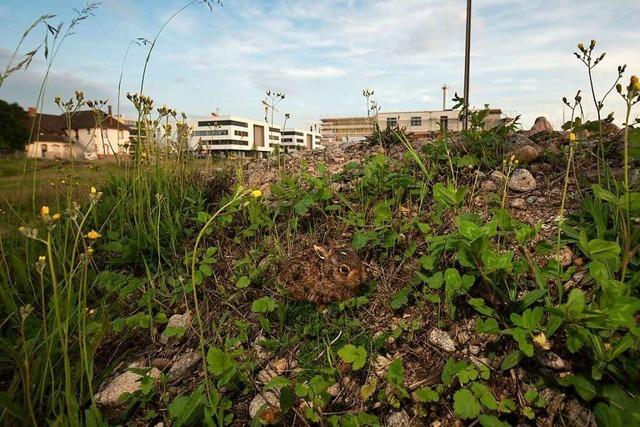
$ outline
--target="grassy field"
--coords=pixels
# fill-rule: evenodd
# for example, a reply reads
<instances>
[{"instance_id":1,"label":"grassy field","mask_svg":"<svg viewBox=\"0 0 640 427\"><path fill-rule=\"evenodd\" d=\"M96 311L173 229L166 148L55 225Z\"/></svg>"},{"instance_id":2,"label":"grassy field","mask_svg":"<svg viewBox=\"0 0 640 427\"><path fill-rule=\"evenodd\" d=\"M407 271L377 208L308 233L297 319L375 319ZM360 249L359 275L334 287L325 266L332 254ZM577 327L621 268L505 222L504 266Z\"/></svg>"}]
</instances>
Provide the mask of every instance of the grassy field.
<instances>
[{"instance_id":1,"label":"grassy field","mask_svg":"<svg viewBox=\"0 0 640 427\"><path fill-rule=\"evenodd\" d=\"M118 165L114 162L77 162L73 165L69 162L42 160L29 160L3 159L0 163L0 209L2 217L0 229L3 233L33 220L42 205L47 205L59 212L68 196L78 199L80 194L88 194L91 186L99 188L107 181L109 175L118 171ZM34 208L34 199L36 203Z\"/></svg>"}]
</instances>

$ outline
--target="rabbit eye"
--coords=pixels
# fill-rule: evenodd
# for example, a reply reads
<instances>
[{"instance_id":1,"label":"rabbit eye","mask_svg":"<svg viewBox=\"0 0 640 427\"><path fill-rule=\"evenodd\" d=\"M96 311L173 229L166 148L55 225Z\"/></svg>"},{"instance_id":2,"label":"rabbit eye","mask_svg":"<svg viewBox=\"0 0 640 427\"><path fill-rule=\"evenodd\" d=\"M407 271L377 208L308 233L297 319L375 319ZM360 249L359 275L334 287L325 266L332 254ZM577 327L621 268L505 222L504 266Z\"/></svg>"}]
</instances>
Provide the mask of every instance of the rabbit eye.
<instances>
[{"instance_id":1,"label":"rabbit eye","mask_svg":"<svg viewBox=\"0 0 640 427\"><path fill-rule=\"evenodd\" d=\"M339 267L340 274L341 273L347 275L350 271L349 267L345 265L343 265Z\"/></svg>"}]
</instances>

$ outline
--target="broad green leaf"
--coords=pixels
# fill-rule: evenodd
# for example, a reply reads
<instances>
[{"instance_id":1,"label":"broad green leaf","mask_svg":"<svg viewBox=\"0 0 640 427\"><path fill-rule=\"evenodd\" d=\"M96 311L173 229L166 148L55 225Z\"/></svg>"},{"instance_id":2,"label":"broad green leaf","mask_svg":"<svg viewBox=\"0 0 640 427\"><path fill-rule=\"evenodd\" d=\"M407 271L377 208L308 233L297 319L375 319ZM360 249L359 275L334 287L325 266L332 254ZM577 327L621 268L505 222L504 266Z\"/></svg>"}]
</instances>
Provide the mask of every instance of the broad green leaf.
<instances>
[{"instance_id":1,"label":"broad green leaf","mask_svg":"<svg viewBox=\"0 0 640 427\"><path fill-rule=\"evenodd\" d=\"M251 308L252 312L257 313L266 313L274 311L276 309L277 305L276 301L270 297L266 296L253 301Z\"/></svg>"},{"instance_id":2,"label":"broad green leaf","mask_svg":"<svg viewBox=\"0 0 640 427\"><path fill-rule=\"evenodd\" d=\"M461 389L456 391L453 397L454 402L453 405L455 415L462 419L469 419L476 418L480 413L481 406L476 397L467 389Z\"/></svg>"},{"instance_id":3,"label":"broad green leaf","mask_svg":"<svg viewBox=\"0 0 640 427\"><path fill-rule=\"evenodd\" d=\"M502 370L506 370L510 369L514 367L520 362L522 354L519 350L516 350L507 355L503 360L501 364L501 368Z\"/></svg>"},{"instance_id":4,"label":"broad green leaf","mask_svg":"<svg viewBox=\"0 0 640 427\"><path fill-rule=\"evenodd\" d=\"M427 403L438 402L440 399L439 393L429 387L422 387L417 389L413 393L413 395L418 402L423 403Z\"/></svg>"},{"instance_id":5,"label":"broad green leaf","mask_svg":"<svg viewBox=\"0 0 640 427\"><path fill-rule=\"evenodd\" d=\"M243 289L248 287L250 285L251 281L249 277L247 276L241 276L237 281L236 283L236 287L239 289Z\"/></svg>"},{"instance_id":6,"label":"broad green leaf","mask_svg":"<svg viewBox=\"0 0 640 427\"><path fill-rule=\"evenodd\" d=\"M347 344L338 350L337 354L343 361L352 365L353 370L358 370L362 368L366 363L367 357L367 353L366 349L362 346L355 346L351 344Z\"/></svg>"},{"instance_id":7,"label":"broad green leaf","mask_svg":"<svg viewBox=\"0 0 640 427\"><path fill-rule=\"evenodd\" d=\"M576 391L580 396L583 400L589 401L597 396L597 390L595 384L589 379L584 376L580 375L568 375L570 376L556 378L559 384L565 387L569 386L573 386Z\"/></svg>"}]
</instances>

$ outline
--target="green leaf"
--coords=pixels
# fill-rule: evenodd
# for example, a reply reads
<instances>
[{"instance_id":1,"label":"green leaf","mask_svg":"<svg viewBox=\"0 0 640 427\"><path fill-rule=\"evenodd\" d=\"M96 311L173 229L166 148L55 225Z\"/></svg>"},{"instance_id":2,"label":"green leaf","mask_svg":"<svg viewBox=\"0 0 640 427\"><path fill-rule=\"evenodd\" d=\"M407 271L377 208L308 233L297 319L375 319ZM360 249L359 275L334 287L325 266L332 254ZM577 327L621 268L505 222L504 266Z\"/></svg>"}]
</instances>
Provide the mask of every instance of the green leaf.
<instances>
[{"instance_id":1,"label":"green leaf","mask_svg":"<svg viewBox=\"0 0 640 427\"><path fill-rule=\"evenodd\" d=\"M580 396L580 397L586 401L590 401L597 396L597 390L594 383L589 379L581 375L569 375L569 376L557 378L559 384L565 387L569 386L573 386L575 390Z\"/></svg>"},{"instance_id":2,"label":"green leaf","mask_svg":"<svg viewBox=\"0 0 640 427\"><path fill-rule=\"evenodd\" d=\"M512 251L507 251L503 253L498 253L488 248L487 248L481 252L481 258L483 263L485 272L489 273L500 270L511 271L512 267L512 261L514 254Z\"/></svg>"},{"instance_id":3,"label":"green leaf","mask_svg":"<svg viewBox=\"0 0 640 427\"><path fill-rule=\"evenodd\" d=\"M397 388L404 388L404 369L403 364L401 359L396 359L389 364L387 374L387 379L390 384Z\"/></svg>"},{"instance_id":4,"label":"green leaf","mask_svg":"<svg viewBox=\"0 0 640 427\"><path fill-rule=\"evenodd\" d=\"M495 312L495 310L487 306L483 298L472 298L468 300L468 302L475 310L481 314L489 316L493 316Z\"/></svg>"},{"instance_id":5,"label":"green leaf","mask_svg":"<svg viewBox=\"0 0 640 427\"><path fill-rule=\"evenodd\" d=\"M390 306L394 309L398 309L408 303L408 297L412 291L412 286L406 286L397 292L391 297Z\"/></svg>"},{"instance_id":6,"label":"green leaf","mask_svg":"<svg viewBox=\"0 0 640 427\"><path fill-rule=\"evenodd\" d=\"M237 281L236 283L236 287L239 289L243 289L248 287L250 285L251 281L249 277L247 276L241 276Z\"/></svg>"},{"instance_id":7,"label":"green leaf","mask_svg":"<svg viewBox=\"0 0 640 427\"><path fill-rule=\"evenodd\" d=\"M454 401L453 407L454 409L454 414L461 419L469 419L476 418L480 413L481 406L476 397L467 389L461 389L456 391L453 397Z\"/></svg>"},{"instance_id":8,"label":"green leaf","mask_svg":"<svg viewBox=\"0 0 640 427\"><path fill-rule=\"evenodd\" d=\"M618 243L604 240L600 239L594 239L588 242L588 252L590 257L594 260L601 260L614 259L618 257L621 251L621 249Z\"/></svg>"},{"instance_id":9,"label":"green leaf","mask_svg":"<svg viewBox=\"0 0 640 427\"><path fill-rule=\"evenodd\" d=\"M581 289L573 288L570 292L568 298L565 308L566 312L568 316L573 317L580 314L584 311L585 305L585 299L584 294Z\"/></svg>"},{"instance_id":10,"label":"green leaf","mask_svg":"<svg viewBox=\"0 0 640 427\"><path fill-rule=\"evenodd\" d=\"M471 383L470 388L473 393L479 400L482 405L486 408L490 410L497 410L498 406L494 396L489 388L483 384L479 383Z\"/></svg>"},{"instance_id":11,"label":"green leaf","mask_svg":"<svg viewBox=\"0 0 640 427\"><path fill-rule=\"evenodd\" d=\"M503 360L501 364L501 368L502 370L506 370L510 369L514 367L520 362L522 355L522 353L518 350L516 350L507 355Z\"/></svg>"},{"instance_id":12,"label":"green leaf","mask_svg":"<svg viewBox=\"0 0 640 427\"><path fill-rule=\"evenodd\" d=\"M252 312L257 313L264 313L273 312L277 306L277 302L271 297L266 296L253 301L251 308Z\"/></svg>"},{"instance_id":13,"label":"green leaf","mask_svg":"<svg viewBox=\"0 0 640 427\"><path fill-rule=\"evenodd\" d=\"M266 385L265 383L264 390L266 391L274 389L279 389L283 387L287 386L291 384L290 380L284 377L280 376L274 376L271 380L270 379Z\"/></svg>"},{"instance_id":14,"label":"green leaf","mask_svg":"<svg viewBox=\"0 0 640 427\"><path fill-rule=\"evenodd\" d=\"M343 361L352 365L353 370L358 370L362 368L366 363L367 357L367 353L366 349L362 346L355 346L351 344L347 344L338 350L337 354Z\"/></svg>"},{"instance_id":15,"label":"green leaf","mask_svg":"<svg viewBox=\"0 0 640 427\"><path fill-rule=\"evenodd\" d=\"M500 420L499 418L493 415L482 414L478 416L478 420L481 426L484 427L509 427L509 424Z\"/></svg>"},{"instance_id":16,"label":"green leaf","mask_svg":"<svg viewBox=\"0 0 640 427\"><path fill-rule=\"evenodd\" d=\"M296 214L301 216L306 214L310 208L314 205L314 201L313 200L310 196L306 195L294 205L294 210Z\"/></svg>"},{"instance_id":17,"label":"green leaf","mask_svg":"<svg viewBox=\"0 0 640 427\"><path fill-rule=\"evenodd\" d=\"M221 376L228 370L235 368L235 363L231 357L231 356L222 350L216 347L213 347L208 350L207 355L207 364L209 372L217 376Z\"/></svg>"},{"instance_id":18,"label":"green leaf","mask_svg":"<svg viewBox=\"0 0 640 427\"><path fill-rule=\"evenodd\" d=\"M413 393L413 395L418 402L423 403L427 403L438 402L440 399L438 392L434 390L429 387L422 387L417 389Z\"/></svg>"}]
</instances>

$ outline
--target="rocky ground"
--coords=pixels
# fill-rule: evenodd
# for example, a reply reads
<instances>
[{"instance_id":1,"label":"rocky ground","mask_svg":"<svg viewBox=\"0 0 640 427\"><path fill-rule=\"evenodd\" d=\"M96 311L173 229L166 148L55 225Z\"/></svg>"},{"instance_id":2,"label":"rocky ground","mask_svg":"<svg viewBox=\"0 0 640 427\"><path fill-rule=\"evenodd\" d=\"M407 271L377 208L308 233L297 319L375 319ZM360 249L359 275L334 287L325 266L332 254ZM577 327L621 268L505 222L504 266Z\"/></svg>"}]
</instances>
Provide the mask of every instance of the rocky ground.
<instances>
[{"instance_id":1,"label":"rocky ground","mask_svg":"<svg viewBox=\"0 0 640 427\"><path fill-rule=\"evenodd\" d=\"M508 371L500 371L500 358L493 357L506 345L513 346L502 337L475 333L476 312L463 309L453 323L422 305L409 305L401 310L393 310L388 303L391 296L404 286L418 268L417 264L381 264L377 259L368 259L368 264L379 283L366 308L359 312L361 324L375 338L388 333L383 353L377 355L363 372L350 372L347 366L340 380L326 391L332 396L331 412L338 414L355 410L378 411L386 426L431 425L463 425L446 404L433 404L424 411L414 397L413 405L405 405L397 410L382 408L379 402L364 402L360 392L363 385L370 384L374 378L382 385L389 363L400 357L404 362L405 384L409 392L439 383L441 370L448 358L455 357L489 368L496 398L515 396L524 404L523 396L539 376L568 375L573 367L571 355L538 350L534 359ZM566 164L567 133L554 131L540 119L531 131L513 133L509 138L510 151L520 165L507 176L502 169L483 171L473 168L459 170L459 182L469 185L468 207L488 219L490 205L500 201L506 188L505 204L515 218L532 225L541 224L539 239L553 238L561 205ZM96 402L113 414L123 409L120 397L145 387L138 381L142 375L125 368L146 368L149 377L157 379L162 371L167 377L161 388L161 402L170 402L172 398L192 390L204 378L204 368L198 348L191 312L174 314L156 343L146 343L146 348L132 352L131 363L121 365L96 393ZM329 175L340 173L347 163L362 164L367 157L381 152L401 162L408 150L401 145L387 147L354 142L311 153L303 152L284 155L278 160L260 161L249 164L245 172L247 187L259 188L268 199L272 184L278 181L284 172L293 175L303 168L308 172ZM592 413L573 395L552 386L542 388L543 407L529 423L541 426L561 425L576 426L596 425ZM261 345L264 339L262 331L253 328L247 349L258 365L253 379L258 389L276 375L294 379L301 372L298 349L294 347L285 353L273 354ZM234 425L248 425L264 406L279 407L278 390L248 395L233 404L235 416ZM564 207L569 213L578 207L594 173L587 157L577 156ZM565 289L579 286L585 275L582 259L566 246L560 260L563 267L573 266L575 271ZM585 150L595 150L595 144L584 134ZM411 143L416 150L432 141L418 140ZM187 331L183 337L171 333L176 326ZM250 318L239 305L238 318ZM611 137L619 131L610 126L607 131ZM306 423L296 415L293 423ZM157 411L167 411L159 403ZM144 418L135 422L144 426ZM396 336L400 328L404 333Z\"/></svg>"}]
</instances>

